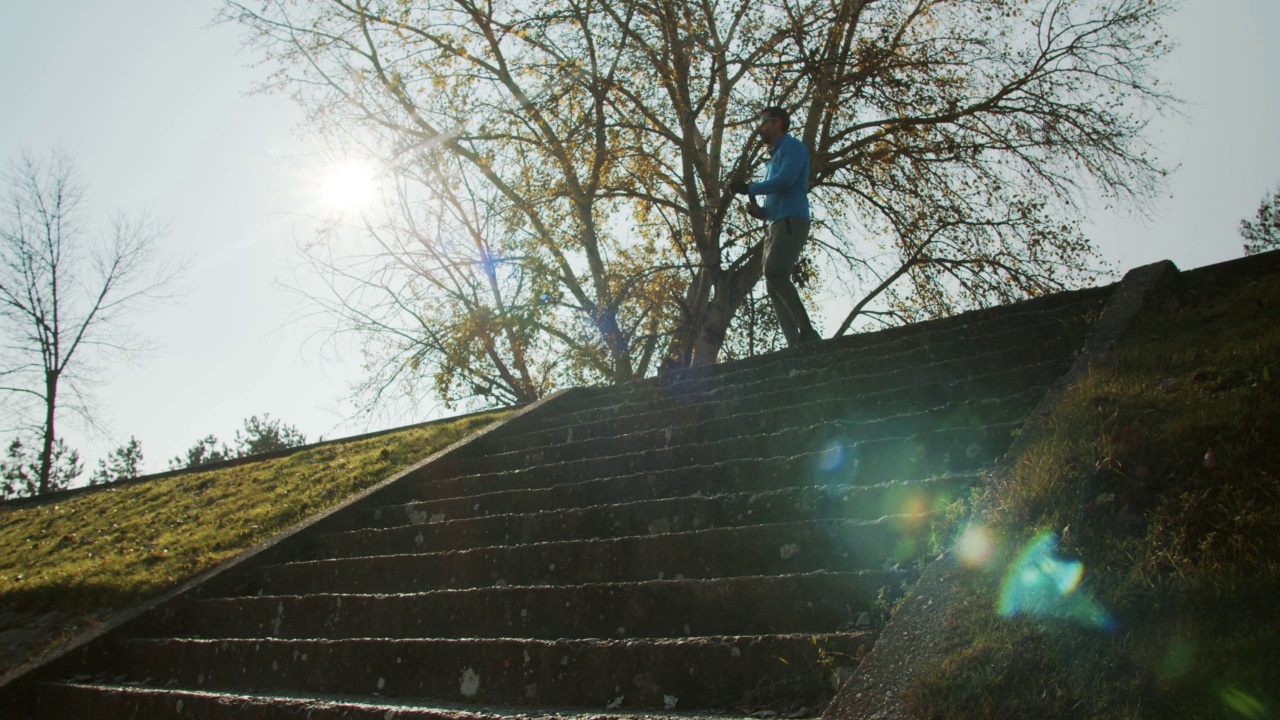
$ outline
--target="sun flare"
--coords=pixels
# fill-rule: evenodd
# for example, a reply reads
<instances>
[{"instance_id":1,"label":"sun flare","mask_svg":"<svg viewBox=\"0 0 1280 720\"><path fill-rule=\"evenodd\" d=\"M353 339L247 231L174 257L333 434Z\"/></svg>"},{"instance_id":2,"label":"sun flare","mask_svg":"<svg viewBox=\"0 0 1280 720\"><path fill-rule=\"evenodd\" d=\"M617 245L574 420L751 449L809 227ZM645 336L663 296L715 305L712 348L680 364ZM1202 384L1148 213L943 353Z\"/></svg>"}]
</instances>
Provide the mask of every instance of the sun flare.
<instances>
[{"instance_id":1,"label":"sun flare","mask_svg":"<svg viewBox=\"0 0 1280 720\"><path fill-rule=\"evenodd\" d=\"M375 190L375 182L373 173L367 165L357 162L348 162L333 167L325 175L322 181L321 189L324 200L329 206L339 210L357 210L366 206L373 198Z\"/></svg>"}]
</instances>

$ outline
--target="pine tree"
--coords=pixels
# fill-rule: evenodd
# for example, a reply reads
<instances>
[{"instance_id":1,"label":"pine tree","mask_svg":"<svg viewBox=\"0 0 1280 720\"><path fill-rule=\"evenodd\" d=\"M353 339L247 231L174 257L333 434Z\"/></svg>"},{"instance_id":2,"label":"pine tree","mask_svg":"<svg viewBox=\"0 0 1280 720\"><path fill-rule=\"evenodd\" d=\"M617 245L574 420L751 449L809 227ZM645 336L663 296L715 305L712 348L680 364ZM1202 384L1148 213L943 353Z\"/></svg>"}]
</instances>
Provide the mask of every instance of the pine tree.
<instances>
[{"instance_id":1,"label":"pine tree","mask_svg":"<svg viewBox=\"0 0 1280 720\"><path fill-rule=\"evenodd\" d=\"M0 498L32 496L39 494L41 459L39 455L30 451L20 438L15 438L9 445L4 460L0 462ZM78 451L67 447L61 438L52 443L50 467L46 492L67 489L83 470Z\"/></svg>"},{"instance_id":2,"label":"pine tree","mask_svg":"<svg viewBox=\"0 0 1280 720\"><path fill-rule=\"evenodd\" d=\"M139 477L143 458L140 441L135 437L131 436L128 442L116 449L104 460L99 460L98 467L89 480L89 485L96 485L114 482Z\"/></svg>"}]
</instances>

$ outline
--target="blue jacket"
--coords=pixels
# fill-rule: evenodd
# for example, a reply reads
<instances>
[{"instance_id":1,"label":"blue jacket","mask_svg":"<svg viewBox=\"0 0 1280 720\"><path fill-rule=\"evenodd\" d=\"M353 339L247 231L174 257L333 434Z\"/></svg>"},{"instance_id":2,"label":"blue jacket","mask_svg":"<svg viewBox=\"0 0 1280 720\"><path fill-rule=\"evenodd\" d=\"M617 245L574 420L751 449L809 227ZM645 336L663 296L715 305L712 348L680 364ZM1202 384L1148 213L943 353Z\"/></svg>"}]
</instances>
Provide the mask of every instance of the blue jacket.
<instances>
[{"instance_id":1,"label":"blue jacket","mask_svg":"<svg viewBox=\"0 0 1280 720\"><path fill-rule=\"evenodd\" d=\"M748 194L753 197L759 195L765 196L763 205L767 221L771 223L789 217L810 219L807 197L809 168L808 150L800 140L788 134L784 134L773 148L767 167L766 180L748 184Z\"/></svg>"}]
</instances>

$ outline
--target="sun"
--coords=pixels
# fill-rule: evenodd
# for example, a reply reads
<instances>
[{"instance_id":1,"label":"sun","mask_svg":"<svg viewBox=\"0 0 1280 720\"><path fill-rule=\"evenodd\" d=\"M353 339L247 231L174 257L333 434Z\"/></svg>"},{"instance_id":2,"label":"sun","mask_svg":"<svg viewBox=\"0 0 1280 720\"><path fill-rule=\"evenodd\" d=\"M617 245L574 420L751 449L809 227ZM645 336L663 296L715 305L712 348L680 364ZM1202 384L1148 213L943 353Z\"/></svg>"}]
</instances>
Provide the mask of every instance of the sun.
<instances>
[{"instance_id":1,"label":"sun","mask_svg":"<svg viewBox=\"0 0 1280 720\"><path fill-rule=\"evenodd\" d=\"M353 161L337 165L329 169L322 178L321 191L326 204L338 210L358 210L368 205L373 198L376 190L374 175L370 168L364 163Z\"/></svg>"}]
</instances>

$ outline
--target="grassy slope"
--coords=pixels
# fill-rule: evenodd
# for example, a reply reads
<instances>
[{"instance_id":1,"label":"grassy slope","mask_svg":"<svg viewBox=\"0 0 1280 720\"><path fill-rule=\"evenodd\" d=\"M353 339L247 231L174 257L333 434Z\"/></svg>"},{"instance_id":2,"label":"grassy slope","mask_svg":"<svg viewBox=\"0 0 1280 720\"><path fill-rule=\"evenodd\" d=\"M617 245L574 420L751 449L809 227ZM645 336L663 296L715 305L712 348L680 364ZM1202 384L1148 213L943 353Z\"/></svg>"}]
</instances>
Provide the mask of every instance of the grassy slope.
<instances>
[{"instance_id":1,"label":"grassy slope","mask_svg":"<svg viewBox=\"0 0 1280 720\"><path fill-rule=\"evenodd\" d=\"M1015 482L986 491L995 555L986 565L976 561L950 622L954 640L943 668L914 689L910 699L920 716L942 718L1280 718L1280 381L1280 272L1234 273L1202 272L1186 275L1153 298L1123 342L1114 368L1097 370L1070 392L1051 418L1051 431L1019 460ZM1117 628L1107 631L1076 622L1020 615L1004 620L996 615L1000 586L1015 550L1044 529L1060 537L1059 555L1084 561L1082 597L1090 595L1115 617Z\"/></svg>"},{"instance_id":2,"label":"grassy slope","mask_svg":"<svg viewBox=\"0 0 1280 720\"><path fill-rule=\"evenodd\" d=\"M395 432L369 439L327 445L280 458L204 472L193 472L71 497L57 504L0 510L0 606L20 610L60 611L81 615L126 607L157 593L382 480L468 434L498 420L504 413L494 413Z\"/></svg>"}]
</instances>

